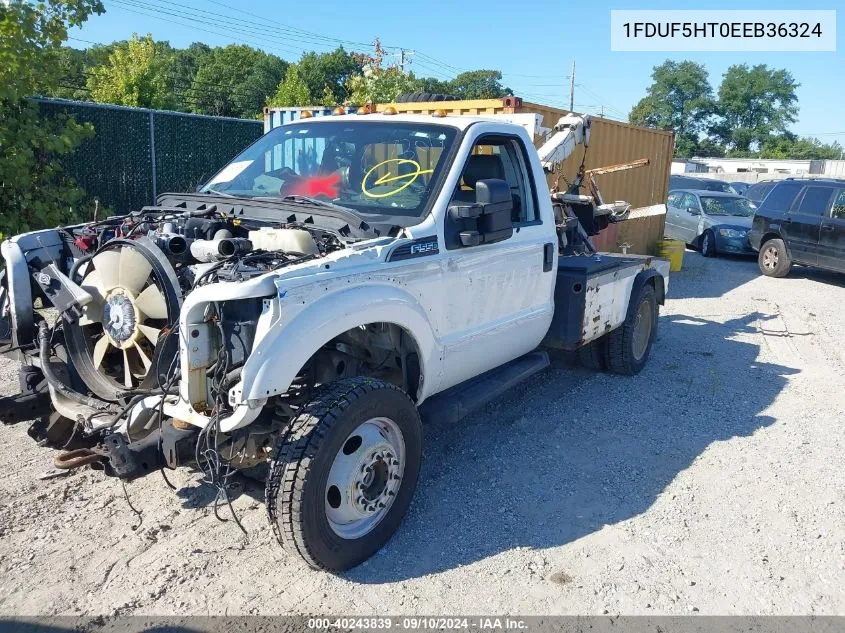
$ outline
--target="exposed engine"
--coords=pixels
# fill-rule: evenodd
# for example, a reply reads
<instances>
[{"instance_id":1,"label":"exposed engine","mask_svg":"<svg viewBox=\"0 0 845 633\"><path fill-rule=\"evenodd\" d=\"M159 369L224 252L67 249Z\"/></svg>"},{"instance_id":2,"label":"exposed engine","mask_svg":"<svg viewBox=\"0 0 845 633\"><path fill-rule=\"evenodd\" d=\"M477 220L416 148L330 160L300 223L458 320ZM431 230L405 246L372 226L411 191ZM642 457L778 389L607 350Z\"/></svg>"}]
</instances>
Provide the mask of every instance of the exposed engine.
<instances>
[{"instance_id":1,"label":"exposed engine","mask_svg":"<svg viewBox=\"0 0 845 633\"><path fill-rule=\"evenodd\" d=\"M63 330L69 355L84 384L99 398L112 402L121 400L126 393L162 387L178 351L177 338L166 336L177 319L183 298L196 287L220 281L242 281L263 273L322 256L343 246L337 236L328 231L304 228L298 223L270 226L265 223L227 217L217 217L214 209L183 210L150 207L117 223L90 224L72 231L73 245L84 253L70 267L66 277L85 293L58 306L64 313ZM48 294L55 281L47 270L42 289ZM244 320L254 323L255 315L241 315Z\"/></svg>"}]
</instances>

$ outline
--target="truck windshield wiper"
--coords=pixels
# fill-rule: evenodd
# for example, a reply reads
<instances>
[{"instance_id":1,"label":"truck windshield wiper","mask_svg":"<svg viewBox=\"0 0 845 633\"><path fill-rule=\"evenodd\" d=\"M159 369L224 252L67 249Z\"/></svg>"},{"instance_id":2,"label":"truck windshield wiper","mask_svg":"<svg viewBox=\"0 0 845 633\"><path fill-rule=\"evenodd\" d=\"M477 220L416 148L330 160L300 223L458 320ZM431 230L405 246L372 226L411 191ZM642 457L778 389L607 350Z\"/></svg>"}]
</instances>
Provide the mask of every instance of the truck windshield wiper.
<instances>
[{"instance_id":1,"label":"truck windshield wiper","mask_svg":"<svg viewBox=\"0 0 845 633\"><path fill-rule=\"evenodd\" d=\"M210 194L229 198L233 198L238 197L233 195L226 192L220 191L210 187L208 187L203 190L199 192L205 194Z\"/></svg>"},{"instance_id":2,"label":"truck windshield wiper","mask_svg":"<svg viewBox=\"0 0 845 633\"><path fill-rule=\"evenodd\" d=\"M352 213L357 213L355 210L335 203L322 200L308 196L300 195L286 195L281 200L285 202L291 202L301 204L307 204L320 207L344 211Z\"/></svg>"}]
</instances>

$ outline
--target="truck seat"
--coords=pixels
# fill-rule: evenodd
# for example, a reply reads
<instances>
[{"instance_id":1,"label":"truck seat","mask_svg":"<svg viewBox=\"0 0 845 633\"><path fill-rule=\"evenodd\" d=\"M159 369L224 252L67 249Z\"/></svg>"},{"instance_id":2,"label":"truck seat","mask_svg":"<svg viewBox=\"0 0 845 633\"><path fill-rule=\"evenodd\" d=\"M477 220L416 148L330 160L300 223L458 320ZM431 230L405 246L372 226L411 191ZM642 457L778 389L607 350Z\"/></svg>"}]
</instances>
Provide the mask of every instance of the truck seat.
<instances>
[{"instance_id":1,"label":"truck seat","mask_svg":"<svg viewBox=\"0 0 845 633\"><path fill-rule=\"evenodd\" d=\"M479 180L492 179L505 179L504 167L499 156L488 154L472 154L469 158L462 174L462 183L459 183L458 188L453 196L453 200L465 202L475 202L475 190L476 184ZM462 184L470 189L462 189L461 184Z\"/></svg>"}]
</instances>

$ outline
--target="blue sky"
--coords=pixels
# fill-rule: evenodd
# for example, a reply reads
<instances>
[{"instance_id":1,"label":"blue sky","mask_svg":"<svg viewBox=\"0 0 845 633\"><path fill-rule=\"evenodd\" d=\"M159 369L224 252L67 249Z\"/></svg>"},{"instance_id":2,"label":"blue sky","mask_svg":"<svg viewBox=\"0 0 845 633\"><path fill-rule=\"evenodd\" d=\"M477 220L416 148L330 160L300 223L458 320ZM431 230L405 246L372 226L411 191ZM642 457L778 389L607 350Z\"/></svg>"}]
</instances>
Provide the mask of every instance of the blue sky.
<instances>
[{"instance_id":1,"label":"blue sky","mask_svg":"<svg viewBox=\"0 0 845 633\"><path fill-rule=\"evenodd\" d=\"M385 45L413 51L409 68L418 75L447 79L464 69L497 68L505 72L504 83L525 100L566 107L568 100L570 66L574 57L576 65L575 109L598 113L603 106L608 117L625 120L632 106L646 93L652 67L668 58L705 63L715 88L726 69L734 63L764 64L790 70L799 83L800 120L791 129L802 135L815 135L827 142L837 140L845 146L845 84L842 80L845 53L839 36L836 52L796 53L692 53L610 52L610 9L836 9L838 3L807 0L798 4L781 0L733 2L710 2L703 6L679 6L677 2L621 3L579 3L489 0L480 2L434 0L375 3L329 0L320 2L251 0L104 0L106 14L92 18L71 36L100 43L146 33L180 48L198 40L213 45L244 42L294 61L305 50L327 51L343 40L347 49L363 49L377 36ZM85 42L71 40L70 45L85 47Z\"/></svg>"}]
</instances>

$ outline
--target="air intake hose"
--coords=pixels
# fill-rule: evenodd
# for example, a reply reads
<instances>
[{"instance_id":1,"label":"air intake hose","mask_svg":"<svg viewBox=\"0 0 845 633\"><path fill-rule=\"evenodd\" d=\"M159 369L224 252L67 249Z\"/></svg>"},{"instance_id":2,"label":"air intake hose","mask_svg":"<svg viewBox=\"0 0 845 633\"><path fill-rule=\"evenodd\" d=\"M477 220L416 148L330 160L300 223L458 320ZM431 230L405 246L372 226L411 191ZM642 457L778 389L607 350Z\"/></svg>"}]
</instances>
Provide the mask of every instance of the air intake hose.
<instances>
[{"instance_id":1,"label":"air intake hose","mask_svg":"<svg viewBox=\"0 0 845 633\"><path fill-rule=\"evenodd\" d=\"M253 245L248 239L242 238L222 238L210 240L195 240L191 242L190 247L191 255L200 262L207 263L224 260L239 255L246 254L253 250Z\"/></svg>"}]
</instances>

